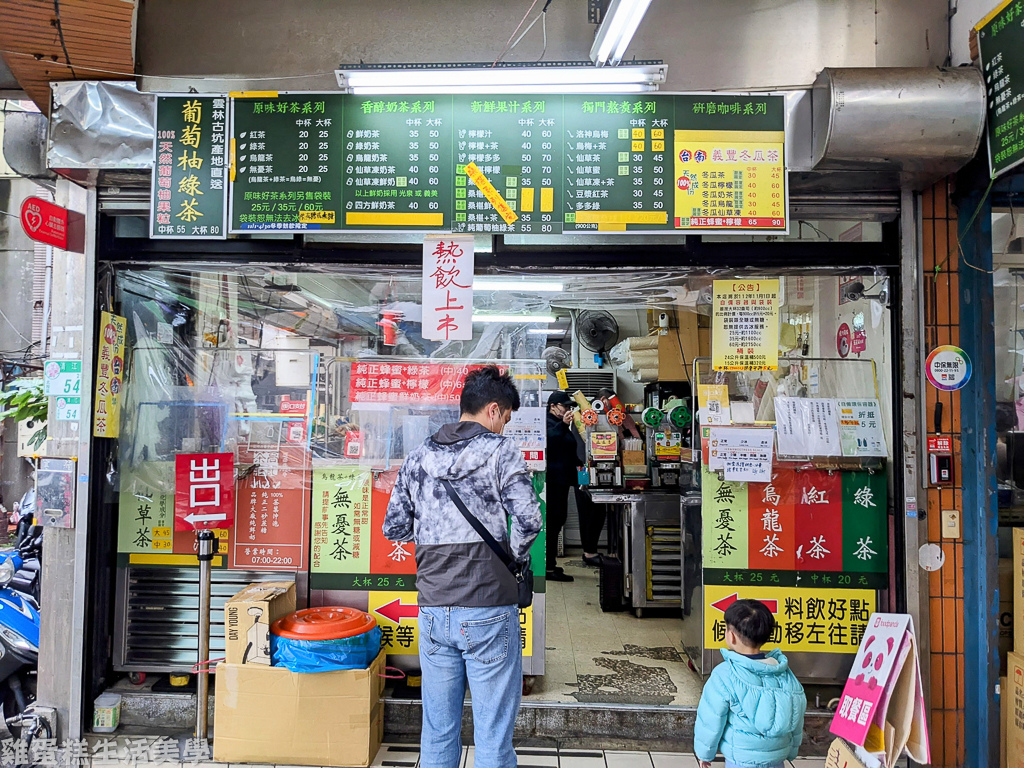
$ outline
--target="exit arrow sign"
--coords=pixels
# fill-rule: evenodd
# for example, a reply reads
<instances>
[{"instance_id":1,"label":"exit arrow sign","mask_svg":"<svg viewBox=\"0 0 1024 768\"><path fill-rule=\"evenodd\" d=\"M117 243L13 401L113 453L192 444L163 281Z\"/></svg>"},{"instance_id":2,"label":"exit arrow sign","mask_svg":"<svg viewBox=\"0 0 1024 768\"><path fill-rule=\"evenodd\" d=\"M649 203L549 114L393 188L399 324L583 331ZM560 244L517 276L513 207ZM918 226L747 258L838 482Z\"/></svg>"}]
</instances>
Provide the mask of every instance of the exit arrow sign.
<instances>
[{"instance_id":1,"label":"exit arrow sign","mask_svg":"<svg viewBox=\"0 0 1024 768\"><path fill-rule=\"evenodd\" d=\"M733 594L710 604L710 607L714 608L724 613L730 606L739 600L738 592ZM778 613L778 600L760 600L770 611L773 615Z\"/></svg>"},{"instance_id":2,"label":"exit arrow sign","mask_svg":"<svg viewBox=\"0 0 1024 768\"><path fill-rule=\"evenodd\" d=\"M400 597L387 604L375 609L374 612L394 623L398 625L403 618L418 618L418 606L414 604L408 604L402 603Z\"/></svg>"}]
</instances>

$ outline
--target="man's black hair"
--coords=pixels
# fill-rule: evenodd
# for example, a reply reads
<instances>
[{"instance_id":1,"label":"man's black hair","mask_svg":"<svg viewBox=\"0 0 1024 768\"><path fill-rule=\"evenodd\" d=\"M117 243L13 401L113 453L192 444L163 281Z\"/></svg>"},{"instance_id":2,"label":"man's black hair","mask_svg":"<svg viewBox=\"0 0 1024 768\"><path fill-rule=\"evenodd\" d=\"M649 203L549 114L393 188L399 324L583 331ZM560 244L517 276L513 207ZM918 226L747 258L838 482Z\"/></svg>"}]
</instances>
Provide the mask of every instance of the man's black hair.
<instances>
[{"instance_id":1,"label":"man's black hair","mask_svg":"<svg viewBox=\"0 0 1024 768\"><path fill-rule=\"evenodd\" d=\"M520 404L520 395L510 372L502 373L497 366L491 365L472 371L466 376L460 400L460 414L476 415L492 402L496 402L501 409L519 410Z\"/></svg>"},{"instance_id":2,"label":"man's black hair","mask_svg":"<svg viewBox=\"0 0 1024 768\"><path fill-rule=\"evenodd\" d=\"M768 642L774 631L776 623L771 611L761 602L753 599L740 599L729 606L725 613L724 620L726 625L734 630L746 643L755 648L759 648Z\"/></svg>"}]
</instances>

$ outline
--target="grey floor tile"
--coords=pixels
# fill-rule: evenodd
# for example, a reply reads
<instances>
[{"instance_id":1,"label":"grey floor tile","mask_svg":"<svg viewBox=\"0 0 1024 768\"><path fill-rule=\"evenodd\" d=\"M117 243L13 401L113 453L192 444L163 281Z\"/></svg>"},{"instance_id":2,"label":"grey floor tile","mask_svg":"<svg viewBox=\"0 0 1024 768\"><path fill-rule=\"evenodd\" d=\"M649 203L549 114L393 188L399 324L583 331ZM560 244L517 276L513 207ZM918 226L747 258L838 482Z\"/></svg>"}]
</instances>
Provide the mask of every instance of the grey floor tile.
<instances>
[{"instance_id":1,"label":"grey floor tile","mask_svg":"<svg viewBox=\"0 0 1024 768\"><path fill-rule=\"evenodd\" d=\"M653 768L653 763L649 752L605 751L605 757L607 768Z\"/></svg>"}]
</instances>

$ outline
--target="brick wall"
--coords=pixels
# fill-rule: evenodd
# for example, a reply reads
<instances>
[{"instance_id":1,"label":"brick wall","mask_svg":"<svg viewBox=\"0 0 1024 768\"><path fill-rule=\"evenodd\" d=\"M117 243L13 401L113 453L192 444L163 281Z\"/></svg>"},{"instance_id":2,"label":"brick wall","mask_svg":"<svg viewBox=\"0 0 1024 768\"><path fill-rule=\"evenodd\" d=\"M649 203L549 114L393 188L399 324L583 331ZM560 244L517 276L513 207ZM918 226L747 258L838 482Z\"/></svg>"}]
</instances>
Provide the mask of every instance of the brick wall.
<instances>
[{"instance_id":1,"label":"brick wall","mask_svg":"<svg viewBox=\"0 0 1024 768\"><path fill-rule=\"evenodd\" d=\"M941 488L929 488L927 495L927 541L942 546L946 561L941 569L929 575L930 659L922 659L922 672L931 679L931 733L933 766L952 767L964 764L964 693L963 539L942 539L941 531L942 510L962 510L960 468L960 392L940 392L926 383L926 428L929 435L953 436L954 454L954 485ZM959 345L959 286L957 242L957 212L950 200L953 182L948 180L937 184L923 195L922 231L925 341L921 359L935 346L948 344ZM942 403L941 431L935 432L936 405ZM917 553L907 553L908 558L915 559ZM923 466L926 477L929 469Z\"/></svg>"}]
</instances>

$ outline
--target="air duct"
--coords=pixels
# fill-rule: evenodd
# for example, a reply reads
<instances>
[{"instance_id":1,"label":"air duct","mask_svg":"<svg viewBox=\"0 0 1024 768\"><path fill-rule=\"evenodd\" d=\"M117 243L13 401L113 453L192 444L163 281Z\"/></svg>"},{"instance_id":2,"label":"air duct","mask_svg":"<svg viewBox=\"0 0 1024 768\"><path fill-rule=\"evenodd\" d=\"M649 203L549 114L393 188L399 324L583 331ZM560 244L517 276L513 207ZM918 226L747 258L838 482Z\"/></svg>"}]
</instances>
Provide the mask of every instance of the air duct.
<instances>
[{"instance_id":1,"label":"air duct","mask_svg":"<svg viewBox=\"0 0 1024 768\"><path fill-rule=\"evenodd\" d=\"M815 170L875 168L900 171L910 183L920 188L961 168L977 153L984 132L986 95L982 73L975 67L957 68L827 68L818 75L812 90L812 136Z\"/></svg>"}]
</instances>

